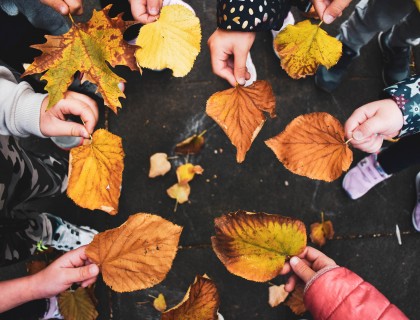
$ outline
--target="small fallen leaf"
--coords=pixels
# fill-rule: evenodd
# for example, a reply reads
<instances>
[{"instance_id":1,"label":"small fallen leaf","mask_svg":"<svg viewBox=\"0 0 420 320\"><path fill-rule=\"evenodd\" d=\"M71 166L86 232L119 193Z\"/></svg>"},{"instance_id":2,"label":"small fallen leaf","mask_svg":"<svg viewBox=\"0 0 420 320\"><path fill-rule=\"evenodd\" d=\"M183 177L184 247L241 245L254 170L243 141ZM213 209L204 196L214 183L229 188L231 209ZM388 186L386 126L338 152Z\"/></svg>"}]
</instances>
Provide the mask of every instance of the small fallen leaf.
<instances>
[{"instance_id":1,"label":"small fallen leaf","mask_svg":"<svg viewBox=\"0 0 420 320\"><path fill-rule=\"evenodd\" d=\"M253 141L260 131L266 120L264 112L268 112L271 118L275 117L275 108L276 104L274 95L270 84L266 81L256 81L248 87L237 86L233 88L213 94L207 101L206 112L223 130L237 149L237 154L236 159L239 164L244 161L246 153L250 148Z\"/></svg>"},{"instance_id":2,"label":"small fallen leaf","mask_svg":"<svg viewBox=\"0 0 420 320\"><path fill-rule=\"evenodd\" d=\"M191 189L188 183L184 183L180 184L181 183L177 183L167 189L167 194L168 194L170 198L174 199L178 202L176 203L182 204L188 201Z\"/></svg>"},{"instance_id":3,"label":"small fallen leaf","mask_svg":"<svg viewBox=\"0 0 420 320\"><path fill-rule=\"evenodd\" d=\"M149 288L159 283L165 278L171 267L177 251L179 239L182 228L158 216L144 213L139 213L129 217L127 221L119 227L97 234L86 249L86 254L92 261L100 266L104 281L112 289L117 292L127 292Z\"/></svg>"},{"instance_id":4,"label":"small fallen leaf","mask_svg":"<svg viewBox=\"0 0 420 320\"><path fill-rule=\"evenodd\" d=\"M194 178L195 174L197 174L201 175L204 171L202 167L198 165L194 165L190 163L188 163L178 167L176 171L177 177L179 184L184 184L189 182Z\"/></svg>"},{"instance_id":5,"label":"small fallen leaf","mask_svg":"<svg viewBox=\"0 0 420 320\"><path fill-rule=\"evenodd\" d=\"M79 287L76 291L65 291L61 293L58 298L59 309L62 316L67 320L93 320L98 317L98 313L88 293L86 288Z\"/></svg>"},{"instance_id":6,"label":"small fallen leaf","mask_svg":"<svg viewBox=\"0 0 420 320\"><path fill-rule=\"evenodd\" d=\"M285 285L283 284L278 286L274 285L270 286L269 289L269 300L268 302L271 307L275 307L285 301L289 294L290 293L284 290Z\"/></svg>"},{"instance_id":7,"label":"small fallen leaf","mask_svg":"<svg viewBox=\"0 0 420 320\"><path fill-rule=\"evenodd\" d=\"M91 210L98 209L102 210L112 215L117 214L122 181L122 173L124 168L124 164L123 160L125 155L122 146L122 139L119 137L103 129L99 129L93 133L91 143L70 150L71 157L70 161L69 180L67 191L67 195L78 205Z\"/></svg>"},{"instance_id":8,"label":"small fallen leaf","mask_svg":"<svg viewBox=\"0 0 420 320\"><path fill-rule=\"evenodd\" d=\"M321 247L321 246L325 245L327 239L329 240L333 239L334 233L333 225L331 221L324 221L324 215L322 211L321 216L321 223L315 223L311 224L310 229L310 237L311 241Z\"/></svg>"},{"instance_id":9,"label":"small fallen leaf","mask_svg":"<svg viewBox=\"0 0 420 320\"><path fill-rule=\"evenodd\" d=\"M158 176L162 176L169 172L171 168L171 164L168 160L168 157L166 153L154 153L150 158L150 165L149 178L153 178Z\"/></svg>"},{"instance_id":10,"label":"small fallen leaf","mask_svg":"<svg viewBox=\"0 0 420 320\"><path fill-rule=\"evenodd\" d=\"M342 54L342 43L335 38L328 35L325 31L320 28L320 25L312 24L309 19L293 25L289 25L282 31L278 34L274 41L274 47L280 58L282 68L294 79L298 79L315 73L319 65L324 65L327 69L335 65L338 61Z\"/></svg>"},{"instance_id":11,"label":"small fallen leaf","mask_svg":"<svg viewBox=\"0 0 420 320\"><path fill-rule=\"evenodd\" d=\"M73 80L76 71L83 73L82 83L87 80L98 86L98 90L104 99L104 103L116 113L121 106L120 97L125 97L118 84L126 81L117 75L109 68L108 63L113 67L117 65L126 65L132 70L138 70L134 57L135 47L124 41L123 34L129 24L122 20L122 13L113 19L108 16L111 6L107 7L100 11L93 10L93 15L89 22L74 24L66 34L55 36L47 35L45 43L31 46L42 51L42 55L36 58L22 76L45 72L41 79L47 81L46 90L49 94L48 108L52 107L61 100Z\"/></svg>"},{"instance_id":12,"label":"small fallen leaf","mask_svg":"<svg viewBox=\"0 0 420 320\"><path fill-rule=\"evenodd\" d=\"M145 68L161 70L167 68L172 69L174 77L182 77L188 74L191 70L195 60L200 51L201 33L200 21L193 12L181 5L176 4L162 7L159 18L154 22L144 25L140 30L139 36L136 41L138 48L135 55L138 65Z\"/></svg>"},{"instance_id":13,"label":"small fallen leaf","mask_svg":"<svg viewBox=\"0 0 420 320\"><path fill-rule=\"evenodd\" d=\"M46 268L47 266L47 262L42 260L32 260L28 262L26 262L27 273L30 275L32 275Z\"/></svg>"},{"instance_id":14,"label":"small fallen leaf","mask_svg":"<svg viewBox=\"0 0 420 320\"><path fill-rule=\"evenodd\" d=\"M277 215L262 213L254 213L242 211L227 214L215 219L215 224L216 236L211 237L213 249L218 257L230 272L249 280L260 282L265 282L270 280L280 274L286 260L291 256L300 254L306 246L307 237L305 225L301 221Z\"/></svg>"},{"instance_id":15,"label":"small fallen leaf","mask_svg":"<svg viewBox=\"0 0 420 320\"><path fill-rule=\"evenodd\" d=\"M217 320L218 316L217 312L219 307L220 301L219 295L216 287L213 281L205 275L203 276L197 276L192 286L188 290L183 300L176 306L170 309L162 314L161 320Z\"/></svg>"},{"instance_id":16,"label":"small fallen leaf","mask_svg":"<svg viewBox=\"0 0 420 320\"><path fill-rule=\"evenodd\" d=\"M301 315L307 311L306 307L305 307L303 298L304 294L304 286L302 283L298 282L295 287L295 288L288 299L286 300L285 305L286 305L297 315Z\"/></svg>"},{"instance_id":17,"label":"small fallen leaf","mask_svg":"<svg viewBox=\"0 0 420 320\"><path fill-rule=\"evenodd\" d=\"M282 133L266 141L267 146L272 150L287 169L296 174L308 177L312 179L318 179L330 182L340 177L343 171L347 171L350 166L353 159L352 151L349 148L344 139L344 130L339 121L329 114L324 112L317 112L299 116L290 123Z\"/></svg>"},{"instance_id":18,"label":"small fallen leaf","mask_svg":"<svg viewBox=\"0 0 420 320\"><path fill-rule=\"evenodd\" d=\"M194 134L194 135L177 144L175 148L175 153L179 154L188 155L192 155L196 154L200 152L204 145L205 140L203 134L207 131L205 131L199 135Z\"/></svg>"},{"instance_id":19,"label":"small fallen leaf","mask_svg":"<svg viewBox=\"0 0 420 320\"><path fill-rule=\"evenodd\" d=\"M164 295L161 293L160 293L157 298L154 299L153 304L154 308L160 312L164 312L165 311L167 307Z\"/></svg>"}]
</instances>

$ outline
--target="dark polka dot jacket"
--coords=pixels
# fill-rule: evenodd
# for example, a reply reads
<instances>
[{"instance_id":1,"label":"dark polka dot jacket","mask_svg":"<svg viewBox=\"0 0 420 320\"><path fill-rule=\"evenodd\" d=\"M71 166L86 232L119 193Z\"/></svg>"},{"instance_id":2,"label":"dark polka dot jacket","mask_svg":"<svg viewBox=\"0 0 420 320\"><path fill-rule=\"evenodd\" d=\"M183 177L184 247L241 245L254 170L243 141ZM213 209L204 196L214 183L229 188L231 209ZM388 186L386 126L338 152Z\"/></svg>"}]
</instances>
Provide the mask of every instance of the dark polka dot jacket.
<instances>
[{"instance_id":1,"label":"dark polka dot jacket","mask_svg":"<svg viewBox=\"0 0 420 320\"><path fill-rule=\"evenodd\" d=\"M226 30L239 31L264 31L273 29L278 31L282 26L285 18L290 10L291 5L296 5L300 10L305 11L310 8L310 0L217 0L217 11L218 27Z\"/></svg>"},{"instance_id":2,"label":"dark polka dot jacket","mask_svg":"<svg viewBox=\"0 0 420 320\"><path fill-rule=\"evenodd\" d=\"M391 96L391 97L397 104L403 113L404 123L400 133L398 137L402 137L414 134L420 132L420 75L416 75L396 84L384 89L385 92Z\"/></svg>"}]
</instances>

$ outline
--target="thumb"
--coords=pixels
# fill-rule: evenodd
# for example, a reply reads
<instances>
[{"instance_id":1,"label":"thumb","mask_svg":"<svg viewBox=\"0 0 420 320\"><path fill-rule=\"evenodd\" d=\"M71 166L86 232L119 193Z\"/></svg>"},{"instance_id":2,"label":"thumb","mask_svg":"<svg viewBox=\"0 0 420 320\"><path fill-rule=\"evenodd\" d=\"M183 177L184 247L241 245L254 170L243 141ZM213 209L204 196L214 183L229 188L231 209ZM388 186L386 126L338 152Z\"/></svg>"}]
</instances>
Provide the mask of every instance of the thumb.
<instances>
[{"instance_id":1,"label":"thumb","mask_svg":"<svg viewBox=\"0 0 420 320\"><path fill-rule=\"evenodd\" d=\"M67 121L60 121L60 124L56 126L54 134L56 136L78 136L86 138L90 138L90 136L87 130L84 125L75 122Z\"/></svg>"},{"instance_id":2,"label":"thumb","mask_svg":"<svg viewBox=\"0 0 420 320\"><path fill-rule=\"evenodd\" d=\"M296 275L300 278L306 283L315 275L315 272L308 266L299 258L295 256L290 259L290 263L291 267Z\"/></svg>"},{"instance_id":3,"label":"thumb","mask_svg":"<svg viewBox=\"0 0 420 320\"><path fill-rule=\"evenodd\" d=\"M344 9L348 6L351 1L352 0L334 0L326 9L322 17L323 21L327 24L329 24L333 22L337 17L341 16L342 13Z\"/></svg>"},{"instance_id":4,"label":"thumb","mask_svg":"<svg viewBox=\"0 0 420 320\"><path fill-rule=\"evenodd\" d=\"M244 85L246 81L246 74L247 72L246 63L248 52L241 50L237 50L234 54L234 75L238 84L240 85Z\"/></svg>"},{"instance_id":5,"label":"thumb","mask_svg":"<svg viewBox=\"0 0 420 320\"><path fill-rule=\"evenodd\" d=\"M99 272L99 267L95 264L89 264L91 265L84 266L77 268L75 268L67 269L69 273L68 280L69 283L73 283L82 282L89 279L93 278L97 276Z\"/></svg>"},{"instance_id":6,"label":"thumb","mask_svg":"<svg viewBox=\"0 0 420 320\"><path fill-rule=\"evenodd\" d=\"M353 131L352 136L356 141L359 141L364 139L369 138L373 135L380 133L385 129L387 128L383 128L383 121L380 120L375 117L372 117L367 120L360 125Z\"/></svg>"}]
</instances>

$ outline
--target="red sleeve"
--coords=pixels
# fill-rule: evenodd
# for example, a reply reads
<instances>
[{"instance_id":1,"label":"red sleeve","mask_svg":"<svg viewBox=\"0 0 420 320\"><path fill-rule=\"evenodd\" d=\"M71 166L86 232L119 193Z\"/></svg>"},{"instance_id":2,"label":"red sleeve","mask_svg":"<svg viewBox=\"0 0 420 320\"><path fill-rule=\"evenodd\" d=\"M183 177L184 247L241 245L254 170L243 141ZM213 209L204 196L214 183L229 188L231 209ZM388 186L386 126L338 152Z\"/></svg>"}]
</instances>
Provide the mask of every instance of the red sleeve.
<instances>
[{"instance_id":1,"label":"red sleeve","mask_svg":"<svg viewBox=\"0 0 420 320\"><path fill-rule=\"evenodd\" d=\"M304 300L306 306L316 320L321 320L368 319L397 320L408 319L396 306L391 304L388 299L370 284L366 282L356 274L346 268L340 267L324 273L314 280L306 290Z\"/></svg>"}]
</instances>

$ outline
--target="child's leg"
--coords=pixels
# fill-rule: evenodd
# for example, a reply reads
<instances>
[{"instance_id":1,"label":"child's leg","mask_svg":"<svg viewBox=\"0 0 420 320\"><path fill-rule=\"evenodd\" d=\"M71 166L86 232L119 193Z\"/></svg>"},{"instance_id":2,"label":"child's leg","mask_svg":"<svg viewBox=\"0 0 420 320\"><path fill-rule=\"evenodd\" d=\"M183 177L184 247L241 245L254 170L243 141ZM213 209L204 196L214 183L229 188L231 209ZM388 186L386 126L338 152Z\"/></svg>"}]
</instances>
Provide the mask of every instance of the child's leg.
<instances>
[{"instance_id":1,"label":"child's leg","mask_svg":"<svg viewBox=\"0 0 420 320\"><path fill-rule=\"evenodd\" d=\"M420 44L420 12L415 6L413 1L413 9L411 13L404 19L390 30L388 38L388 45L391 47L398 47L415 46Z\"/></svg>"}]
</instances>

